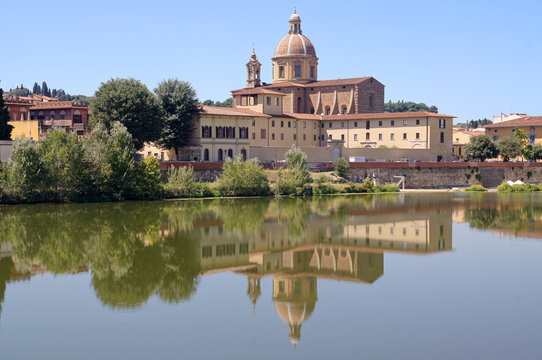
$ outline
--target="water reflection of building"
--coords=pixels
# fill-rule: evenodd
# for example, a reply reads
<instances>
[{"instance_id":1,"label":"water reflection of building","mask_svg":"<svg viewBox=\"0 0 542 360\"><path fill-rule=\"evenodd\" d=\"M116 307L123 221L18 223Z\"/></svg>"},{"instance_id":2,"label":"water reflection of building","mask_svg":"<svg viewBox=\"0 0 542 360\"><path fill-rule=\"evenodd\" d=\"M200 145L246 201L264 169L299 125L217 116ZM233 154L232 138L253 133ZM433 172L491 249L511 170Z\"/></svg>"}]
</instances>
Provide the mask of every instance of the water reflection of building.
<instances>
[{"instance_id":1,"label":"water reflection of building","mask_svg":"<svg viewBox=\"0 0 542 360\"><path fill-rule=\"evenodd\" d=\"M311 214L295 223L291 218L283 222L276 216L268 216L258 228L242 233L224 229L219 223L194 229L200 238L202 274L233 270L248 277L247 293L254 308L261 293L261 278L267 276L273 276L273 299L277 313L288 324L290 339L294 345L300 341L302 324L312 315L317 299L317 279L320 278L371 284L384 274L384 252L423 254L452 250L452 210L437 210L425 212L406 210L401 212L393 211L368 211L357 213L350 213L340 222L333 216L320 216Z\"/></svg>"}]
</instances>

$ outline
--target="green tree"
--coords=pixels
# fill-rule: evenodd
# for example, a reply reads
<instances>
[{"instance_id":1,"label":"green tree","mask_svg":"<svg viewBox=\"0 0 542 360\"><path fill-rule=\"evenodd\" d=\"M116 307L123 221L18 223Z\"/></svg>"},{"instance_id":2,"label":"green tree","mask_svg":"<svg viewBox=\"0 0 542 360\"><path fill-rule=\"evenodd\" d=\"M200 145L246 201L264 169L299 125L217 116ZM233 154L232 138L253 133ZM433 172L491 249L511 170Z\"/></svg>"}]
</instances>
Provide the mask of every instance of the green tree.
<instances>
[{"instance_id":1,"label":"green tree","mask_svg":"<svg viewBox=\"0 0 542 360\"><path fill-rule=\"evenodd\" d=\"M257 159L253 159L246 161L241 161L240 157L234 161L229 157L223 165L223 174L217 179L216 187L222 196L261 196L269 194L269 182L262 168L260 167Z\"/></svg>"},{"instance_id":2,"label":"green tree","mask_svg":"<svg viewBox=\"0 0 542 360\"><path fill-rule=\"evenodd\" d=\"M436 113L438 113L438 108L435 106L429 106L424 103L405 102L401 100L402 101L393 102L389 101L385 104L384 111L387 112L411 112L426 111Z\"/></svg>"},{"instance_id":3,"label":"green tree","mask_svg":"<svg viewBox=\"0 0 542 360\"><path fill-rule=\"evenodd\" d=\"M143 148L145 142L150 142L158 140L162 132L163 124L163 119L161 110L157 98L148 90L146 86L139 81L132 78L128 79L124 79L116 78L102 84L96 92L93 100L90 106L92 112L91 121L91 126L94 127L98 124L102 124L108 129L112 129L113 122L119 122L124 126L131 135L135 146L138 150Z\"/></svg>"},{"instance_id":4,"label":"green tree","mask_svg":"<svg viewBox=\"0 0 542 360\"><path fill-rule=\"evenodd\" d=\"M45 96L49 96L51 95L49 91L48 87L45 81L42 84L41 90L41 94Z\"/></svg>"},{"instance_id":5,"label":"green tree","mask_svg":"<svg viewBox=\"0 0 542 360\"><path fill-rule=\"evenodd\" d=\"M1 174L4 185L3 190L8 198L12 201L21 202L35 202L40 200L41 191L45 175L45 167L41 158L37 151L36 147L30 138L16 138L11 155L11 161L5 170Z\"/></svg>"},{"instance_id":6,"label":"green tree","mask_svg":"<svg viewBox=\"0 0 542 360\"><path fill-rule=\"evenodd\" d=\"M288 168L289 169L299 168L308 171L307 157L305 153L299 148L294 145L292 145L290 149L286 152L285 156L285 160Z\"/></svg>"},{"instance_id":7,"label":"green tree","mask_svg":"<svg viewBox=\"0 0 542 360\"><path fill-rule=\"evenodd\" d=\"M11 135L13 128L13 126L8 123L10 119L8 109L5 107L3 95L3 90L4 89L0 88L0 140L11 140Z\"/></svg>"},{"instance_id":8,"label":"green tree","mask_svg":"<svg viewBox=\"0 0 542 360\"><path fill-rule=\"evenodd\" d=\"M164 123L160 137L156 143L161 147L166 149L175 148L176 160L179 160L179 149L187 145L195 130L194 117L198 110L198 100L196 96L196 92L188 82L180 81L177 79L170 79L161 82L154 91L158 97L164 118Z\"/></svg>"},{"instance_id":9,"label":"green tree","mask_svg":"<svg viewBox=\"0 0 542 360\"><path fill-rule=\"evenodd\" d=\"M124 126L119 122L114 122L110 131L107 130L104 125L98 124L93 130L91 134L84 142L86 160L91 167L89 177L94 189L94 195L98 197L105 197L114 200L121 200L133 197L137 173L134 160L135 152L135 148L130 134Z\"/></svg>"},{"instance_id":10,"label":"green tree","mask_svg":"<svg viewBox=\"0 0 542 360\"><path fill-rule=\"evenodd\" d=\"M521 142L517 140L516 136L509 136L499 139L496 143L496 147L499 153L503 158L503 162L509 162L510 158L514 158L518 156L522 153L522 146Z\"/></svg>"},{"instance_id":11,"label":"green tree","mask_svg":"<svg viewBox=\"0 0 542 360\"><path fill-rule=\"evenodd\" d=\"M40 86L36 81L33 86L33 90L32 93L35 94L41 94L41 88Z\"/></svg>"},{"instance_id":12,"label":"green tree","mask_svg":"<svg viewBox=\"0 0 542 360\"><path fill-rule=\"evenodd\" d=\"M484 161L489 158L493 158L498 156L498 151L495 145L487 134L471 137L470 141L465 147L465 157L468 159L477 159L483 162Z\"/></svg>"},{"instance_id":13,"label":"green tree","mask_svg":"<svg viewBox=\"0 0 542 360\"><path fill-rule=\"evenodd\" d=\"M347 159L345 158L338 158L333 161L333 163L334 169L336 174L341 177L345 177L349 169L349 164Z\"/></svg>"},{"instance_id":14,"label":"green tree","mask_svg":"<svg viewBox=\"0 0 542 360\"><path fill-rule=\"evenodd\" d=\"M542 160L542 145L536 144L527 144L525 148L523 154L527 160L532 161Z\"/></svg>"},{"instance_id":15,"label":"green tree","mask_svg":"<svg viewBox=\"0 0 542 360\"><path fill-rule=\"evenodd\" d=\"M139 169L139 174L136 185L137 189L137 199L159 199L162 194L162 185L160 169L158 160L152 156L149 156L143 160Z\"/></svg>"},{"instance_id":16,"label":"green tree","mask_svg":"<svg viewBox=\"0 0 542 360\"><path fill-rule=\"evenodd\" d=\"M88 176L84 162L84 150L82 144L74 133L68 135L64 129L55 129L51 132L47 133L43 139L37 144L36 149L40 158L43 163L45 172L44 177L44 182L42 190L50 198L47 200L57 200L66 201L81 200L86 197Z\"/></svg>"}]
</instances>

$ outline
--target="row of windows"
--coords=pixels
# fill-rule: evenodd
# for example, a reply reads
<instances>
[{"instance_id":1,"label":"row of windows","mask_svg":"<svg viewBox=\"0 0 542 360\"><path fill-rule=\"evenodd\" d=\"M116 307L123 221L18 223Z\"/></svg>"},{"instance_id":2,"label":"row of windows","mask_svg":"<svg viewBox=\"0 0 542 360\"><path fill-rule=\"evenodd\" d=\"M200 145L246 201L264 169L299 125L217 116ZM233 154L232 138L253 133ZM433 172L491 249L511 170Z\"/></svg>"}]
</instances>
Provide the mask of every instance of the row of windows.
<instances>
[{"instance_id":1,"label":"row of windows","mask_svg":"<svg viewBox=\"0 0 542 360\"><path fill-rule=\"evenodd\" d=\"M215 256L219 257L224 256L231 256L236 255L237 248L236 244L224 244L220 245L215 245ZM202 246L202 258L207 258L213 256L213 246ZM248 254L248 243L241 243L238 247L239 254Z\"/></svg>"},{"instance_id":2,"label":"row of windows","mask_svg":"<svg viewBox=\"0 0 542 360\"><path fill-rule=\"evenodd\" d=\"M216 126L216 138L228 138L232 139L236 138L236 128L234 127ZM202 138L212 138L212 126L202 126ZM239 139L248 139L248 127L239 127Z\"/></svg>"},{"instance_id":3,"label":"row of windows","mask_svg":"<svg viewBox=\"0 0 542 360\"><path fill-rule=\"evenodd\" d=\"M271 106L272 104L272 97L268 96L266 98L266 105ZM275 105L278 106L280 105L280 102L279 97L276 97L275 100Z\"/></svg>"},{"instance_id":4,"label":"row of windows","mask_svg":"<svg viewBox=\"0 0 542 360\"><path fill-rule=\"evenodd\" d=\"M231 158L233 158L233 150L231 149L226 150L218 149L217 156L217 161L224 161L224 157ZM203 154L203 161L210 161L210 154L209 149L204 149ZM247 153L245 149L242 149L240 154L242 160L246 160L247 158Z\"/></svg>"},{"instance_id":5,"label":"row of windows","mask_svg":"<svg viewBox=\"0 0 542 360\"><path fill-rule=\"evenodd\" d=\"M365 133L365 140L371 140L371 137L369 132ZM383 135L384 134L380 133L378 135L378 140L382 141L383 139ZM407 133L403 133L403 140L408 140L408 136ZM416 133L415 135L415 139L418 140L421 138L420 135L420 133ZM395 135L396 134L392 133L390 135L390 140L395 140ZM354 141L357 141L358 139L358 134L354 134ZM344 134L341 135L342 140L344 140ZM331 135L329 135L330 140L331 139Z\"/></svg>"},{"instance_id":6,"label":"row of windows","mask_svg":"<svg viewBox=\"0 0 542 360\"><path fill-rule=\"evenodd\" d=\"M297 77L301 77L302 75L302 69L301 65L295 65L294 70L294 76ZM284 78L285 76L285 67L283 66L279 66L279 78ZM311 66L310 69L310 76L311 78L315 78L316 76L316 70L314 66Z\"/></svg>"}]
</instances>

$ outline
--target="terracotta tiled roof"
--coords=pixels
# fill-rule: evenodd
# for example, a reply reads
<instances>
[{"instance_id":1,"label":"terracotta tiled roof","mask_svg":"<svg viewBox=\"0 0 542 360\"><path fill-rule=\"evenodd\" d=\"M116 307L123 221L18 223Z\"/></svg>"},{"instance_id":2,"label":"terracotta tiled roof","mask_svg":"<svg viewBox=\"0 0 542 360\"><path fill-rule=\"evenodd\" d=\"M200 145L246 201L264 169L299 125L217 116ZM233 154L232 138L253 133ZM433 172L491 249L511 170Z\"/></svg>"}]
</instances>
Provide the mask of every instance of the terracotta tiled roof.
<instances>
[{"instance_id":1,"label":"terracotta tiled roof","mask_svg":"<svg viewBox=\"0 0 542 360\"><path fill-rule=\"evenodd\" d=\"M298 119L317 120L321 119L326 121L333 120L361 120L384 119L397 119L420 118L428 117L449 118L455 118L455 116L428 112L405 112L399 113L372 113L352 114L330 115L303 114L301 113L292 113L286 114L287 116Z\"/></svg>"},{"instance_id":2,"label":"terracotta tiled roof","mask_svg":"<svg viewBox=\"0 0 542 360\"><path fill-rule=\"evenodd\" d=\"M56 101L52 102L42 102L36 103L30 108L33 109L39 110L50 109L73 108L87 109L88 107L89 106L73 101Z\"/></svg>"},{"instance_id":3,"label":"terracotta tiled roof","mask_svg":"<svg viewBox=\"0 0 542 360\"><path fill-rule=\"evenodd\" d=\"M301 56L309 56L316 57L315 49L313 45L309 39L303 35L299 34L288 34L282 39L281 39L276 47L274 54L274 57Z\"/></svg>"},{"instance_id":4,"label":"terracotta tiled roof","mask_svg":"<svg viewBox=\"0 0 542 360\"><path fill-rule=\"evenodd\" d=\"M229 116L235 116L258 117L270 117L270 115L265 114L246 109L237 108L219 107L210 106L202 105L200 109L200 114L216 115Z\"/></svg>"},{"instance_id":5,"label":"terracotta tiled roof","mask_svg":"<svg viewBox=\"0 0 542 360\"><path fill-rule=\"evenodd\" d=\"M273 95L284 96L284 94L280 92L272 90L262 87L258 87L254 88L247 88L235 90L231 91L233 95L241 95L260 94L268 94Z\"/></svg>"},{"instance_id":6,"label":"terracotta tiled roof","mask_svg":"<svg viewBox=\"0 0 542 360\"><path fill-rule=\"evenodd\" d=\"M26 105L30 106L33 104L30 102L25 100L9 98L4 98L4 101L6 105Z\"/></svg>"},{"instance_id":7,"label":"terracotta tiled roof","mask_svg":"<svg viewBox=\"0 0 542 360\"><path fill-rule=\"evenodd\" d=\"M357 78L349 78L332 80L328 80L316 81L302 84L293 82L285 82L265 85L266 88L280 88L294 86L308 88L317 87L334 86L349 85L353 85L358 84L371 79L373 77L361 77Z\"/></svg>"},{"instance_id":8,"label":"terracotta tiled roof","mask_svg":"<svg viewBox=\"0 0 542 360\"><path fill-rule=\"evenodd\" d=\"M529 116L518 119L510 120L488 125L483 126L483 128L508 128L523 127L538 126L542 126L542 116Z\"/></svg>"}]
</instances>

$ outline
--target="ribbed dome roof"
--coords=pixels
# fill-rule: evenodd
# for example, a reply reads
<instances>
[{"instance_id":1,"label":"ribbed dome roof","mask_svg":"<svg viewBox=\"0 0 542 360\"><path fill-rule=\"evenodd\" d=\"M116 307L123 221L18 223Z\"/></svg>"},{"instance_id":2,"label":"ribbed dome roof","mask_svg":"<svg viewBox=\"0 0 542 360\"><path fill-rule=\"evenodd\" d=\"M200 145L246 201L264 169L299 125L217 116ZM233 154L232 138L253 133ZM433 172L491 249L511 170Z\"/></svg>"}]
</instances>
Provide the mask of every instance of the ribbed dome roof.
<instances>
[{"instance_id":1,"label":"ribbed dome roof","mask_svg":"<svg viewBox=\"0 0 542 360\"><path fill-rule=\"evenodd\" d=\"M311 56L316 57L316 54L314 46L308 38L301 34L288 34L279 42L275 50L274 55L275 57L280 56L289 56L294 55Z\"/></svg>"}]
</instances>

